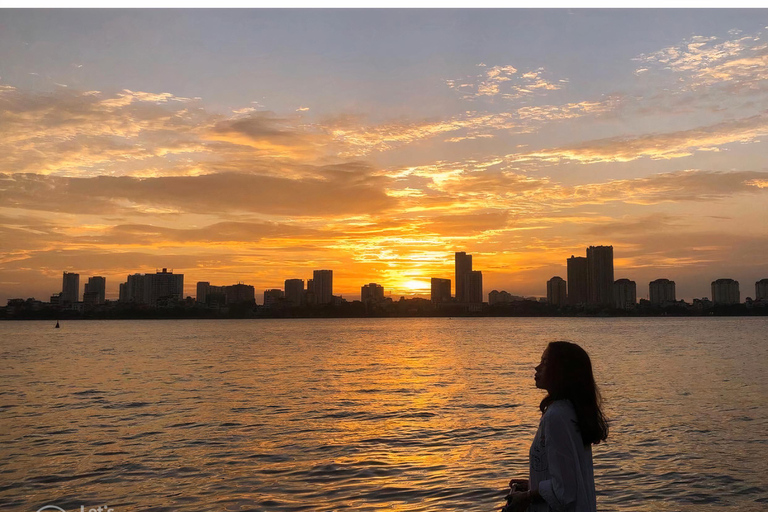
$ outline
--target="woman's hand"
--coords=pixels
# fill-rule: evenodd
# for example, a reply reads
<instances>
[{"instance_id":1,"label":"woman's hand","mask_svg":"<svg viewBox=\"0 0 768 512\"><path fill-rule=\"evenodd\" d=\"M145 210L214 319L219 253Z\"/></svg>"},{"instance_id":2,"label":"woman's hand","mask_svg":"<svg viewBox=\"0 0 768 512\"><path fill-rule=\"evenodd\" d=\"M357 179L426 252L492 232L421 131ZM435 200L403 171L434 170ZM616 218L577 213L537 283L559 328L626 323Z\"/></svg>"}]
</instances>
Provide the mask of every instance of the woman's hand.
<instances>
[{"instance_id":1,"label":"woman's hand","mask_svg":"<svg viewBox=\"0 0 768 512\"><path fill-rule=\"evenodd\" d=\"M512 478L509 483L509 487L514 491L525 491L529 490L529 483L528 479L524 479Z\"/></svg>"},{"instance_id":2,"label":"woman's hand","mask_svg":"<svg viewBox=\"0 0 768 512\"><path fill-rule=\"evenodd\" d=\"M530 492L520 492L512 491L507 498L507 505L503 508L504 512L525 512L531 502Z\"/></svg>"}]
</instances>

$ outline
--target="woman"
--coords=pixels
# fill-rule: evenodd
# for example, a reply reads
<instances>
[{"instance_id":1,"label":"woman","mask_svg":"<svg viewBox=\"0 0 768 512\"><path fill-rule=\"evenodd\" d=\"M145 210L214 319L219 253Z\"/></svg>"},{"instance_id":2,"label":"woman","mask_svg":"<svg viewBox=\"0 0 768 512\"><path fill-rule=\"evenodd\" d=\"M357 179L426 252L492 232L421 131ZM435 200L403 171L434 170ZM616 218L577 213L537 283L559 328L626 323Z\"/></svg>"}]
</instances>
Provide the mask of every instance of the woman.
<instances>
[{"instance_id":1,"label":"woman","mask_svg":"<svg viewBox=\"0 0 768 512\"><path fill-rule=\"evenodd\" d=\"M540 364L536 367L535 379L536 387L546 390L548 394L540 403L542 417L529 454L529 479L513 479L510 483L511 490L507 498L508 504L502 510L508 512L542 512L549 511L596 512L596 503L591 446L607 439L608 425L600 407L600 395L594 380L591 362L587 353L575 343L559 341L550 343L543 353Z\"/></svg>"}]
</instances>

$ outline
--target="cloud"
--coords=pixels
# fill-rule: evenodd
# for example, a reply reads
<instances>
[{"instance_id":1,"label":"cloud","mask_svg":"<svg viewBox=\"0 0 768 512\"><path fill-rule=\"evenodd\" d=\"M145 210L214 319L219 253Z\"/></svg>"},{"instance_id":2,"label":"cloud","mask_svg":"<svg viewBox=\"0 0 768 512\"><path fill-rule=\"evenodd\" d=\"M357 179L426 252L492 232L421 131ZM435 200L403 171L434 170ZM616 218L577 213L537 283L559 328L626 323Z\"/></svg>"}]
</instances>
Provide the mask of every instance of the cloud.
<instances>
[{"instance_id":1,"label":"cloud","mask_svg":"<svg viewBox=\"0 0 768 512\"><path fill-rule=\"evenodd\" d=\"M233 242L254 244L259 243L267 238L275 239L304 238L315 236L320 232L305 227L282 223L270 222L238 222L229 221L214 223L201 228L173 228L144 224L122 224L108 227L101 232L91 236L87 232L77 238L78 243L83 243L87 240L91 243L99 245L143 245L150 246L159 242L167 244L212 244Z\"/></svg>"},{"instance_id":2,"label":"cloud","mask_svg":"<svg viewBox=\"0 0 768 512\"><path fill-rule=\"evenodd\" d=\"M768 179L756 179L746 182L747 186L748 185L756 187L761 189L766 188L768 188Z\"/></svg>"},{"instance_id":3,"label":"cloud","mask_svg":"<svg viewBox=\"0 0 768 512\"><path fill-rule=\"evenodd\" d=\"M490 231L504 229L508 224L510 217L510 212L506 210L502 211L493 211L477 213L453 215L444 215L433 217L422 227L424 231L430 231L445 236L458 236L462 237L475 236Z\"/></svg>"},{"instance_id":4,"label":"cloud","mask_svg":"<svg viewBox=\"0 0 768 512\"><path fill-rule=\"evenodd\" d=\"M616 110L623 100L618 96L612 96L599 101L587 101L553 105L529 106L506 112L492 113L471 111L443 120L427 120L415 122L395 122L371 126L366 126L358 120L343 119L329 122L329 129L334 139L347 147L342 150L342 156L363 156L375 151L388 151L398 147L445 134L463 131L463 135L446 138L444 142L454 143L482 138L493 138L498 131L517 134L530 133L543 123L568 120L588 116L596 116Z\"/></svg>"},{"instance_id":5,"label":"cloud","mask_svg":"<svg viewBox=\"0 0 768 512\"><path fill-rule=\"evenodd\" d=\"M547 91L557 90L561 88L564 81L550 81L545 78L546 72L544 67L522 73L516 68L510 65L488 67L482 64L482 73L466 77L462 79L450 79L445 81L448 87L456 91L463 100L476 100L480 98L493 98L497 97L510 100L539 95Z\"/></svg>"},{"instance_id":6,"label":"cloud","mask_svg":"<svg viewBox=\"0 0 768 512\"><path fill-rule=\"evenodd\" d=\"M299 126L297 120L277 117L272 112L251 112L247 116L223 120L217 123L203 135L208 140L221 141L240 146L246 146L251 155L296 159L314 159L323 155L327 147L332 141L327 135L310 127Z\"/></svg>"},{"instance_id":7,"label":"cloud","mask_svg":"<svg viewBox=\"0 0 768 512\"><path fill-rule=\"evenodd\" d=\"M324 170L328 177L296 180L268 176L228 173L187 176L145 178L100 176L92 178L77 178L46 176L30 174L0 175L0 199L6 207L60 212L114 214L118 213L197 212L215 213L232 212L250 212L277 215L294 215L301 216L363 214L375 213L394 206L397 201L384 193L388 179L338 167Z\"/></svg>"},{"instance_id":8,"label":"cloud","mask_svg":"<svg viewBox=\"0 0 768 512\"><path fill-rule=\"evenodd\" d=\"M762 171L718 172L693 170L658 174L647 177L627 180L615 180L604 183L588 184L569 187L557 186L545 193L550 199L578 204L599 204L618 201L633 204L649 205L664 202L695 201L708 201L720 199L736 194L746 193L750 194L762 192L759 188L753 186L754 181L768 178L768 172Z\"/></svg>"},{"instance_id":9,"label":"cloud","mask_svg":"<svg viewBox=\"0 0 768 512\"><path fill-rule=\"evenodd\" d=\"M516 110L517 116L521 121L557 121L582 117L590 115L597 115L602 114L616 110L619 106L622 100L619 96L612 96L604 100L598 101L585 101L560 105L547 105L523 107Z\"/></svg>"},{"instance_id":10,"label":"cloud","mask_svg":"<svg viewBox=\"0 0 768 512\"><path fill-rule=\"evenodd\" d=\"M617 220L613 220L594 225L586 229L586 233L604 238L611 238L619 236L635 236L641 233L657 232L661 232L674 230L678 232L682 230L685 226L680 217L661 213L656 213L639 217L627 217Z\"/></svg>"},{"instance_id":11,"label":"cloud","mask_svg":"<svg viewBox=\"0 0 768 512\"><path fill-rule=\"evenodd\" d=\"M240 109L228 117L206 112L203 108L193 106L196 99L182 98L166 93L124 91L112 96L96 91L61 90L46 95L24 92L9 86L0 89L0 172L49 174L63 176L127 176L198 175L223 169L230 172L293 173L299 167L314 163L340 162L346 158L338 156L340 143L322 126L304 124L300 117L280 117L271 112Z\"/></svg>"},{"instance_id":12,"label":"cloud","mask_svg":"<svg viewBox=\"0 0 768 512\"><path fill-rule=\"evenodd\" d=\"M652 68L658 71L668 71L674 73L679 79L683 90L694 90L721 84L729 84L741 89L764 87L763 81L768 77L768 44L762 41L762 33L739 37L740 32L728 32L732 39L722 40L716 37L694 36L681 44L664 48L658 51L641 55L635 58L643 67L639 68L636 73Z\"/></svg>"},{"instance_id":13,"label":"cloud","mask_svg":"<svg viewBox=\"0 0 768 512\"><path fill-rule=\"evenodd\" d=\"M110 98L100 101L100 105L108 109L118 109L136 102L159 103L166 103L170 101L185 102L192 102L201 98L193 98L195 99L180 97L176 96L170 93L152 93L125 89L119 93L114 98Z\"/></svg>"},{"instance_id":14,"label":"cloud","mask_svg":"<svg viewBox=\"0 0 768 512\"><path fill-rule=\"evenodd\" d=\"M510 162L540 161L545 162L574 161L581 163L626 162L645 157L653 159L670 159L691 156L694 151L715 150L724 145L737 142L751 142L768 133L768 115L761 114L737 120L723 122L699 128L669 133L653 134L636 137L615 137L591 141L576 145L517 154L507 155L506 160Z\"/></svg>"},{"instance_id":15,"label":"cloud","mask_svg":"<svg viewBox=\"0 0 768 512\"><path fill-rule=\"evenodd\" d=\"M97 91L80 92L69 90L59 90L49 94L36 94L6 89L0 97L0 172L33 172L43 174L71 175L120 173L123 168L130 168L130 163L177 155L205 151L194 131L208 116L184 107L172 108L157 103L157 96L146 93L122 93L110 99ZM158 95L168 101L168 95Z\"/></svg>"},{"instance_id":16,"label":"cloud","mask_svg":"<svg viewBox=\"0 0 768 512\"><path fill-rule=\"evenodd\" d=\"M161 176L196 175L219 172L241 172L296 177L303 165L345 160L392 149L449 133L446 141L452 143L494 137L498 133L528 133L544 122L559 121L608 112L616 107L618 99L611 98L599 101L525 107L508 112L490 113L471 111L445 119L393 122L370 125L355 117L337 117L313 124L306 123L300 115L282 116L250 108L235 110L230 116L214 115L199 107L192 107L196 99L176 97L170 93L154 93L125 90L112 96L96 91L59 91L46 95L23 92L8 86L0 90L0 172L50 174L62 176ZM491 68L490 77L498 78L511 71L504 68Z\"/></svg>"},{"instance_id":17,"label":"cloud","mask_svg":"<svg viewBox=\"0 0 768 512\"><path fill-rule=\"evenodd\" d=\"M342 156L360 156L368 154L374 151L387 151L397 147L433 137L439 135L468 129L470 135L493 130L518 130L519 124L512 113L487 114L479 114L475 112L468 112L445 120L427 120L416 122L395 122L371 126L366 126L356 120L342 119L330 122L329 130L335 140L343 144L348 148L342 150Z\"/></svg>"},{"instance_id":18,"label":"cloud","mask_svg":"<svg viewBox=\"0 0 768 512\"><path fill-rule=\"evenodd\" d=\"M411 211L469 211L487 208L505 208L516 214L534 216L547 216L559 211L584 205L596 205L612 203L647 205L669 202L717 200L737 194L752 194L764 192L768 187L761 186L768 181L768 171L752 171L720 172L697 170L690 170L657 174L640 178L566 186L548 177L531 176L510 170L506 162L497 160L492 162L474 162L442 163L438 165L401 169L396 179L401 183L409 183L415 179L422 180L417 193L405 186L410 193L400 195L402 207Z\"/></svg>"}]
</instances>

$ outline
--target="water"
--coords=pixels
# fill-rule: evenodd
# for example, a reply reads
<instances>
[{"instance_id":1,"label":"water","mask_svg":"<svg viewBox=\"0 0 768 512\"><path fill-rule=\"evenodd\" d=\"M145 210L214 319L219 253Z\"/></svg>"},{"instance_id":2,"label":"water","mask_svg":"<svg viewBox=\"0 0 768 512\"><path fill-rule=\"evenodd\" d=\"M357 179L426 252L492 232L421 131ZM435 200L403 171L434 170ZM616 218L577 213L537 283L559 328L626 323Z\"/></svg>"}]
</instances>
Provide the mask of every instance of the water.
<instances>
[{"instance_id":1,"label":"water","mask_svg":"<svg viewBox=\"0 0 768 512\"><path fill-rule=\"evenodd\" d=\"M47 504L75 511L105 505L116 511L340 511L498 511L510 477L527 474L527 452L539 418L537 407L543 393L533 387L533 369L548 341L568 338L590 351L612 425L608 442L594 448L599 511L760 511L768 509L768 372L768 318L606 319L441 318L437 319L370 319L66 322L57 330L51 322L0 322L0 476L0 509L32 512Z\"/></svg>"}]
</instances>

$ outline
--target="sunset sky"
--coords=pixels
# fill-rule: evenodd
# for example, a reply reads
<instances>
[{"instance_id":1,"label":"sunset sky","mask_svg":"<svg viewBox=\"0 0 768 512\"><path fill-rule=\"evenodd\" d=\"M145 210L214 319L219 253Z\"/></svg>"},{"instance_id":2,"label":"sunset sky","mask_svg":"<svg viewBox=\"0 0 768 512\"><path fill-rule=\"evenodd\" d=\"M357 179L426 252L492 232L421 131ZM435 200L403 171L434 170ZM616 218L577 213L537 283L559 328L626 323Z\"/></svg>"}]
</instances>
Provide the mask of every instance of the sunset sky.
<instances>
[{"instance_id":1,"label":"sunset sky","mask_svg":"<svg viewBox=\"0 0 768 512\"><path fill-rule=\"evenodd\" d=\"M356 300L364 283L377 282L395 297L429 293L429 277L453 278L453 251L473 253L475 270L483 270L484 296L494 288L518 295L546 296L546 281L557 274L566 278L566 259L593 245L614 246L615 277L636 280L639 298L648 297L648 281L663 277L676 281L678 298L710 297L710 281L726 277L740 281L742 299L754 296L754 282L768 276L768 10L33 10L0 10L0 300L31 297L46 301L61 289L62 271L80 272L81 287L92 274L107 277L107 298L114 299L127 275L166 267L185 275L185 293L194 296L197 280L221 286L242 282L255 286L259 303L264 289L282 288L285 278L311 278L313 268L334 270L334 293Z\"/></svg>"}]
</instances>

